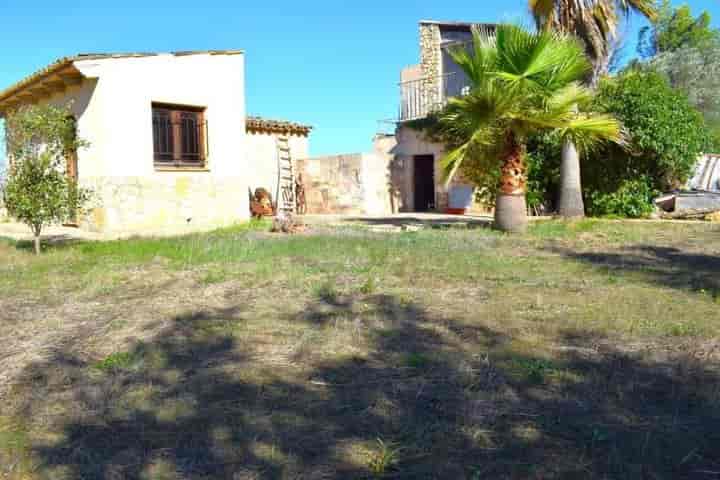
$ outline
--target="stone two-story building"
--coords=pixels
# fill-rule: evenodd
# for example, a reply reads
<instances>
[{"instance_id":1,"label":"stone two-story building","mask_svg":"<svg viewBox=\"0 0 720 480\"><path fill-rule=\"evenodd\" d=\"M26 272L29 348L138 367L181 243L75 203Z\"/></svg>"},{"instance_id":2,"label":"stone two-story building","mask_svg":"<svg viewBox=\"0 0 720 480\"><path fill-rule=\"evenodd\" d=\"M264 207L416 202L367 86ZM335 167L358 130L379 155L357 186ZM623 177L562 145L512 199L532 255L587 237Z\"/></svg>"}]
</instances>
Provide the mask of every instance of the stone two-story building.
<instances>
[{"instance_id":1,"label":"stone two-story building","mask_svg":"<svg viewBox=\"0 0 720 480\"><path fill-rule=\"evenodd\" d=\"M473 23L421 21L419 25L420 63L401 69L399 88L399 106L394 133L376 135L373 149L370 153L331 156L304 160L300 165L306 190L309 213L342 213L384 215L399 212L418 212L435 211L457 213L469 211L486 213L486 209L474 201L474 187L460 179L456 179L449 186L443 181L441 161L445 153L443 145L429 141L417 130L411 127L412 122L426 118L429 114L442 108L450 98L461 95L469 89L468 79L449 53L449 49L472 45L473 30L494 30L494 25Z\"/></svg>"}]
</instances>

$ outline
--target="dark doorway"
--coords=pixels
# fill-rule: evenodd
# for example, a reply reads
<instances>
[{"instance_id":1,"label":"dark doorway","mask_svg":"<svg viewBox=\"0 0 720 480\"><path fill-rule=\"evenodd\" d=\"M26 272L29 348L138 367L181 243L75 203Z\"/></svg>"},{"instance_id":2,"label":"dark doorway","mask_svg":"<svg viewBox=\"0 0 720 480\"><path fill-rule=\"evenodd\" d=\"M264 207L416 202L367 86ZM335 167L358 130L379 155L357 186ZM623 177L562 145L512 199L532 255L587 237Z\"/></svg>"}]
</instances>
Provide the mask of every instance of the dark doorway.
<instances>
[{"instance_id":1,"label":"dark doorway","mask_svg":"<svg viewBox=\"0 0 720 480\"><path fill-rule=\"evenodd\" d=\"M434 155L416 155L414 158L414 207L415 211L428 211L435 209L435 192L434 169Z\"/></svg>"}]
</instances>

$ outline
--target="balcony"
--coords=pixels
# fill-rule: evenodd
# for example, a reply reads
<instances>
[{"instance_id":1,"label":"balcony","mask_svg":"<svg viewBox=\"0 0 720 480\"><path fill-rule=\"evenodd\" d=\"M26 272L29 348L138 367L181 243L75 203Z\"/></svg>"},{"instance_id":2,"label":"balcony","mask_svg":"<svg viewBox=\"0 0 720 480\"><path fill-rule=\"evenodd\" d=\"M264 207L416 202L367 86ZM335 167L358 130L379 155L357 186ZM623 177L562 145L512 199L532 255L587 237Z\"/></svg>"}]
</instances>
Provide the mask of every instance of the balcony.
<instances>
[{"instance_id":1,"label":"balcony","mask_svg":"<svg viewBox=\"0 0 720 480\"><path fill-rule=\"evenodd\" d=\"M454 72L434 77L428 77L400 83L400 102L399 121L402 122L426 118L430 114L441 110L447 103L448 99L466 94L470 87L467 78L459 72Z\"/></svg>"}]
</instances>

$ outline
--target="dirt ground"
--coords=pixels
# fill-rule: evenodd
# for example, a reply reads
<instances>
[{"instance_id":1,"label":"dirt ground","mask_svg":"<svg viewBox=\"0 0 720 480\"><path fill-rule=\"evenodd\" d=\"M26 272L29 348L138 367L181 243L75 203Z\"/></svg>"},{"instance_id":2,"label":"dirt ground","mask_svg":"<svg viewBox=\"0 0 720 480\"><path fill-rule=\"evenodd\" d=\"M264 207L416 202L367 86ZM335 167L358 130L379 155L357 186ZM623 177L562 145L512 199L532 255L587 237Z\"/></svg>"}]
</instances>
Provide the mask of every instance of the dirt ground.
<instances>
[{"instance_id":1,"label":"dirt ground","mask_svg":"<svg viewBox=\"0 0 720 480\"><path fill-rule=\"evenodd\" d=\"M720 226L705 224L599 222L538 222L525 236L504 236L483 228L441 221L418 232L385 233L351 221L345 226L315 224L302 236L271 235L263 225L185 237L107 242L60 242L36 259L25 242L0 242L0 478L178 479L417 478L460 479L594 478L709 479L720 477Z\"/></svg>"}]
</instances>

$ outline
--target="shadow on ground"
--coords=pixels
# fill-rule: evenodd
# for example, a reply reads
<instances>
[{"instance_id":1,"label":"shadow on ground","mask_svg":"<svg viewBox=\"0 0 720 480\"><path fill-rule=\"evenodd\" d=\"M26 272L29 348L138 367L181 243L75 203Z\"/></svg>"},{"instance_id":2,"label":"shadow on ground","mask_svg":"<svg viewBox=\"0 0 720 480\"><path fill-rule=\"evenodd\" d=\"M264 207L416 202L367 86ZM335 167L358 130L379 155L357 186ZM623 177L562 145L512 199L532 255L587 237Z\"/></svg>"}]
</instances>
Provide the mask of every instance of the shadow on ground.
<instances>
[{"instance_id":1,"label":"shadow on ground","mask_svg":"<svg viewBox=\"0 0 720 480\"><path fill-rule=\"evenodd\" d=\"M552 248L553 252L581 262L614 270L623 270L639 272L649 281L665 286L685 290L704 290L720 296L720 256L706 253L692 252L673 247L665 247L646 245L639 245L626 248L618 252L579 252L573 249L565 248Z\"/></svg>"},{"instance_id":2,"label":"shadow on ground","mask_svg":"<svg viewBox=\"0 0 720 480\"><path fill-rule=\"evenodd\" d=\"M569 346L553 360L514 350L512 338L489 329L430 314L420 306L388 295L316 299L290 318L314 329L333 328L340 318L354 318L350 327L373 340L367 355L323 355L311 344L302 352L280 361L264 357L257 346L243 342L243 309L207 310L177 317L152 343L140 344L121 358L92 365L60 349L49 361L29 367L23 375L25 388L17 415L32 423L41 418L52 435L32 439L39 470L49 478L119 479L158 478L298 479L385 478L429 479L626 478L668 479L717 478L720 473L720 384L717 376L692 358L663 362L626 355L614 350L599 351L579 333L564 339ZM378 437L389 447L383 450L377 442Z\"/></svg>"},{"instance_id":3,"label":"shadow on ground","mask_svg":"<svg viewBox=\"0 0 720 480\"><path fill-rule=\"evenodd\" d=\"M425 216L389 216L385 217L347 217L343 219L346 222L359 223L367 225L413 226L420 226L439 229L457 227L461 226L469 228L488 228L492 226L492 219L488 217L456 216L441 216L437 217Z\"/></svg>"}]
</instances>

